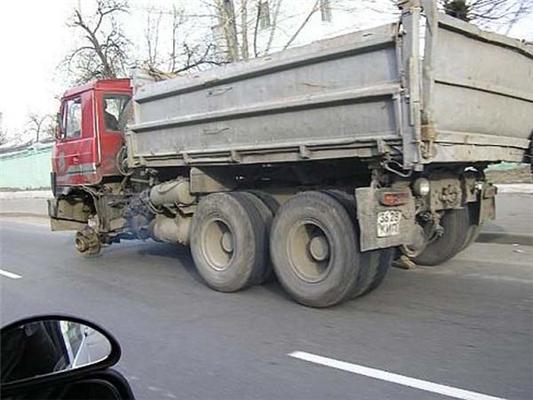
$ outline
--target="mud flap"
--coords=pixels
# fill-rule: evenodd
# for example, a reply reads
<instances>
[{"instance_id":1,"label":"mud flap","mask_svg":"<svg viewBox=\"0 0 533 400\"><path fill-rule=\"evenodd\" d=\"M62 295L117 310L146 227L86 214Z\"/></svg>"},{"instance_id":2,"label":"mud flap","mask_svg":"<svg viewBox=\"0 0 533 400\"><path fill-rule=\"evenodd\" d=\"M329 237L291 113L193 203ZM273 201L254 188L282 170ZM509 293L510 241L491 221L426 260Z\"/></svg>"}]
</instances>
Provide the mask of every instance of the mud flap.
<instances>
[{"instance_id":1,"label":"mud flap","mask_svg":"<svg viewBox=\"0 0 533 400\"><path fill-rule=\"evenodd\" d=\"M412 243L416 229L415 220L415 205L414 198L410 190L397 190L389 188L376 189L368 187L366 188L357 188L355 192L357 212L357 217L360 230L360 247L361 251L365 251L382 248L386 248L399 246L403 244L407 245ZM391 203L391 201L384 201L385 196L399 200L393 205L385 205Z\"/></svg>"},{"instance_id":2,"label":"mud flap","mask_svg":"<svg viewBox=\"0 0 533 400\"><path fill-rule=\"evenodd\" d=\"M493 185L488 183L484 183L479 198L480 198L479 205L479 211L477 221L476 221L478 226L490 220L494 220L496 216L496 212L495 197L497 193L497 188Z\"/></svg>"}]
</instances>

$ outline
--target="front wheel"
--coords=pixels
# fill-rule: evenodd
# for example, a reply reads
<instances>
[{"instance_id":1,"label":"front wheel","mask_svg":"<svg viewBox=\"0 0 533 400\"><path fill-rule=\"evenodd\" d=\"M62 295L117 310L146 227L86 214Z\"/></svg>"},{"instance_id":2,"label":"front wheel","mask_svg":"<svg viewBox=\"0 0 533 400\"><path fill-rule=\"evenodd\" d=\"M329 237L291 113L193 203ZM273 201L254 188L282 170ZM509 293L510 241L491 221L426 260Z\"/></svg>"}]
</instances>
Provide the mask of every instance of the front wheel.
<instances>
[{"instance_id":1,"label":"front wheel","mask_svg":"<svg viewBox=\"0 0 533 400\"><path fill-rule=\"evenodd\" d=\"M101 252L101 242L100 237L96 231L88 226L86 226L83 230L76 232L75 239L75 247L79 254L85 257L93 257L97 255Z\"/></svg>"}]
</instances>

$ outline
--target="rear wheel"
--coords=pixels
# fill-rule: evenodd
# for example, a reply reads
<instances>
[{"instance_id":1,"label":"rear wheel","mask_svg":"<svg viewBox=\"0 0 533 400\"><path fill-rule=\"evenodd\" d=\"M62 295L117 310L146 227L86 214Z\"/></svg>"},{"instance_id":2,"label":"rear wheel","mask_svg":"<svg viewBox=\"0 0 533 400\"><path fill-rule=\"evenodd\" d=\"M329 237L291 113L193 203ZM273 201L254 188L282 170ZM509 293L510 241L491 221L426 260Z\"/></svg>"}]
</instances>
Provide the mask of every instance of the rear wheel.
<instances>
[{"instance_id":1,"label":"rear wheel","mask_svg":"<svg viewBox=\"0 0 533 400\"><path fill-rule=\"evenodd\" d=\"M469 233L470 222L469 213L467 208L462 209L446 210L441 218L440 223L443 229L442 235L428 243L420 253L413 258L414 262L421 265L435 266L444 262L452 258L462 250L467 242L467 237Z\"/></svg>"},{"instance_id":2,"label":"rear wheel","mask_svg":"<svg viewBox=\"0 0 533 400\"><path fill-rule=\"evenodd\" d=\"M250 193L254 195L254 196L262 201L268 208L271 212L273 216L275 215L278 210L280 206L279 202L270 194L263 191L257 190L250 190L245 193Z\"/></svg>"},{"instance_id":3,"label":"rear wheel","mask_svg":"<svg viewBox=\"0 0 533 400\"><path fill-rule=\"evenodd\" d=\"M345 208L336 200L327 194L318 192L305 192L295 196L281 206L273 222L270 238L271 255L276 275L287 292L299 303L314 307L327 307L340 303L349 297L356 281L359 270L360 258L356 231Z\"/></svg>"},{"instance_id":4,"label":"rear wheel","mask_svg":"<svg viewBox=\"0 0 533 400\"><path fill-rule=\"evenodd\" d=\"M465 249L471 245L476 241L480 234L483 227L483 225L481 225L471 224L469 228L468 229L467 238L461 250L461 251Z\"/></svg>"},{"instance_id":5,"label":"rear wheel","mask_svg":"<svg viewBox=\"0 0 533 400\"><path fill-rule=\"evenodd\" d=\"M364 295L372 291L380 286L386 276L388 271L392 265L396 252L396 248L379 249L379 255L377 265L375 272L368 286L360 295Z\"/></svg>"},{"instance_id":6,"label":"rear wheel","mask_svg":"<svg viewBox=\"0 0 533 400\"><path fill-rule=\"evenodd\" d=\"M255 207L261 219L265 237L267 238L263 247L263 253L262 257L264 258L263 271L258 277L254 283L257 284L262 284L272 280L274 276L270 260L269 248L267 243L269 236L272 223L274 217L275 211L272 211L272 206L277 205L276 210L279 205L276 200L263 192L255 191L251 192L239 192L237 196L243 196L249 200ZM270 201L274 201L270 203L270 208L268 204Z\"/></svg>"},{"instance_id":7,"label":"rear wheel","mask_svg":"<svg viewBox=\"0 0 533 400\"><path fill-rule=\"evenodd\" d=\"M350 298L356 298L370 292L379 286L384 279L394 259L395 248L386 248L369 251L361 253L361 262L358 277L354 287L351 292ZM357 233L358 233L358 227L356 223L356 205L354 196L339 190L328 190L326 193L336 199L344 206Z\"/></svg>"},{"instance_id":8,"label":"rear wheel","mask_svg":"<svg viewBox=\"0 0 533 400\"><path fill-rule=\"evenodd\" d=\"M265 249L267 245L266 231L262 218L253 203L245 196L239 193L215 193L207 196L201 200L192 220L191 231L191 252L199 273L209 286L216 290L224 292L234 292L245 288L259 281L264 272L265 260Z\"/></svg>"},{"instance_id":9,"label":"rear wheel","mask_svg":"<svg viewBox=\"0 0 533 400\"><path fill-rule=\"evenodd\" d=\"M469 223L470 223L466 237L466 239L461 251L465 249L475 242L481 232L483 225L481 224L477 224L473 221L476 221L476 209L480 205L476 203L472 203L467 205L469 212Z\"/></svg>"}]
</instances>

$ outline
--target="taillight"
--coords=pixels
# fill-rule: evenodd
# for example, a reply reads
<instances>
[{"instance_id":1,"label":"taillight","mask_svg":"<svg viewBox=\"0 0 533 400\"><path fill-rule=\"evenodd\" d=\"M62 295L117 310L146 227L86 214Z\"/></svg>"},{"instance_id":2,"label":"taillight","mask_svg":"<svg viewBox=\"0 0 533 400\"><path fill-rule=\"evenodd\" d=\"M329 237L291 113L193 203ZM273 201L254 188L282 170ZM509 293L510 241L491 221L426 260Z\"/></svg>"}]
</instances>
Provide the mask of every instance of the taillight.
<instances>
[{"instance_id":1,"label":"taillight","mask_svg":"<svg viewBox=\"0 0 533 400\"><path fill-rule=\"evenodd\" d=\"M389 206L397 206L405 204L410 200L410 194L406 192L383 192L381 195L380 202L382 205Z\"/></svg>"}]
</instances>

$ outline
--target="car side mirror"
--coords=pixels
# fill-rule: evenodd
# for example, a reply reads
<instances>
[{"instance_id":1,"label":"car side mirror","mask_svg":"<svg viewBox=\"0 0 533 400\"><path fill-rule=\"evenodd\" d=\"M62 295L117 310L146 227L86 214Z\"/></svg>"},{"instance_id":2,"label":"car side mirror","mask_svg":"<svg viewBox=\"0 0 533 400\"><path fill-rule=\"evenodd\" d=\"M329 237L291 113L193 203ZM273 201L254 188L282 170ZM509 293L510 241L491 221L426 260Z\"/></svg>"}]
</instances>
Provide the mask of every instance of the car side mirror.
<instances>
[{"instance_id":1,"label":"car side mirror","mask_svg":"<svg viewBox=\"0 0 533 400\"><path fill-rule=\"evenodd\" d=\"M0 387L3 391L11 388L58 380L90 371L100 370L114 365L120 359L120 346L113 336L91 322L72 317L58 316L41 316L22 320L13 323L0 330L1 362Z\"/></svg>"}]
</instances>

